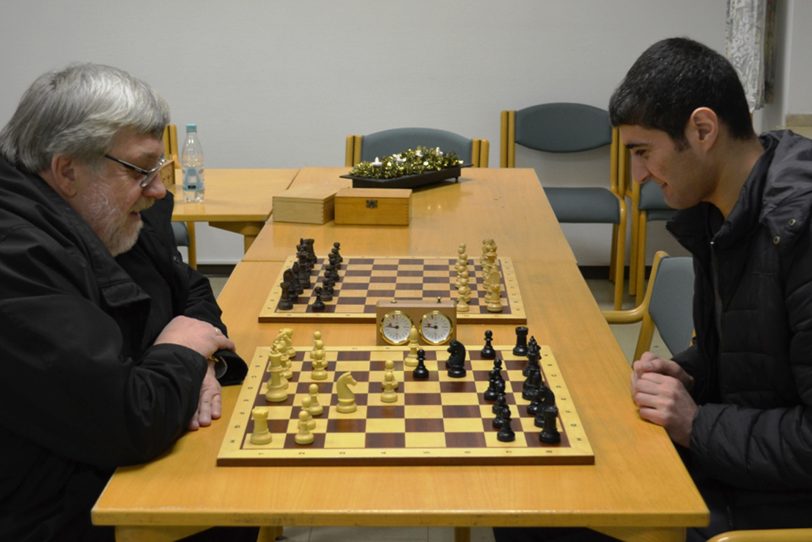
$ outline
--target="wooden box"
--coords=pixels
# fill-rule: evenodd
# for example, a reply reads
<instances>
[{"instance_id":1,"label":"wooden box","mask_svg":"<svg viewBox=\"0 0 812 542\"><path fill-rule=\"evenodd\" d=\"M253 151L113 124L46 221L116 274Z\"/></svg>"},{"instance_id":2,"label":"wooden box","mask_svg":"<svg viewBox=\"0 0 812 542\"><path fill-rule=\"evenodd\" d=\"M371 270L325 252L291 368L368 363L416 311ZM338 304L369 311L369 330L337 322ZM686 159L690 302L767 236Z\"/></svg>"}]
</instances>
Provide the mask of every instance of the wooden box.
<instances>
[{"instance_id":1,"label":"wooden box","mask_svg":"<svg viewBox=\"0 0 812 542\"><path fill-rule=\"evenodd\" d=\"M386 225L408 225L410 221L410 200L412 191L407 189L342 188L335 194L335 224Z\"/></svg>"},{"instance_id":2,"label":"wooden box","mask_svg":"<svg viewBox=\"0 0 812 542\"><path fill-rule=\"evenodd\" d=\"M336 191L335 187L320 185L304 185L302 186L295 186L273 197L272 212L272 217L275 222L289 222L300 223L323 224L332 220L334 216L334 199Z\"/></svg>"}]
</instances>

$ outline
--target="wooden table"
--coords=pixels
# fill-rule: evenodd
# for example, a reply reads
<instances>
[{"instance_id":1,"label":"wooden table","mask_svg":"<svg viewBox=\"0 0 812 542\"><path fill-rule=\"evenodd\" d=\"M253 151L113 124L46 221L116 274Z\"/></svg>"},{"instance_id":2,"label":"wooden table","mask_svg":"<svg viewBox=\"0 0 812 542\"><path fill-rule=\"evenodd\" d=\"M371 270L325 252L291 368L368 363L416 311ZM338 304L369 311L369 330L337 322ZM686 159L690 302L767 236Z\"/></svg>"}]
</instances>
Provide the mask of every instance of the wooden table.
<instances>
[{"instance_id":1,"label":"wooden table","mask_svg":"<svg viewBox=\"0 0 812 542\"><path fill-rule=\"evenodd\" d=\"M333 221L323 225L288 223L269 221L258 237L259 242L245 253L244 261L282 261L295 253L295 247L301 237L314 237L317 252L327 251L334 241L340 241L342 254L353 255L416 255L456 257L458 243L466 243L469 256L479 257L482 239L490 237L496 240L499 254L509 256L515 260L527 257L542 259L561 258L574 262L574 257L532 169L491 169L465 168L458 183L414 190L411 203L411 222L409 226L394 226L336 225ZM350 186L352 181L338 177L349 168L302 168L294 180L292 186L315 183L332 185L337 189ZM533 243L527 244L527 235L533 235Z\"/></svg>"},{"instance_id":2,"label":"wooden table","mask_svg":"<svg viewBox=\"0 0 812 542\"><path fill-rule=\"evenodd\" d=\"M340 229L342 244L347 250L385 254L407 250L416 253L439 254L463 240L471 243L485 235L498 239L501 253L513 257L532 332L542 343L550 345L567 382L596 456L594 465L573 466L231 467L215 467L215 459L239 390L231 387L224 392L224 419L212 427L185 436L163 457L147 465L119 469L94 508L93 519L98 524L115 525L119 540L165 540L212 525L409 526L589 526L626 540L682 540L685 527L705 525L708 512L663 429L639 420L629 394L629 367L577 268L532 172L517 170L468 170L461 184L414 194L411 233L388 229L386 234L349 227L300 228L327 242ZM244 358L250 358L256 346L271 344L278 326L255 323L269 287L290 250L276 244L301 235L280 224L268 224L246 256L268 255L265 261L246 259L237 266L219 299L231 335ZM374 344L374 327L355 324L318 325L326 345ZM458 337L468 345L480 345L485 325L472 325L459 328ZM293 323L295 344L308 344L316 325ZM482 206L498 213L468 214L468 210ZM511 325L494 328L496 336L512 332ZM452 207L454 212L431 211L429 205Z\"/></svg>"},{"instance_id":3,"label":"wooden table","mask_svg":"<svg viewBox=\"0 0 812 542\"><path fill-rule=\"evenodd\" d=\"M172 220L187 222L208 222L211 226L243 235L245 251L249 248L272 212L272 198L287 189L297 174L298 169L207 169L205 202L199 203L188 203L183 201L181 185L175 187L175 206ZM175 179L182 179L180 172L176 171Z\"/></svg>"}]
</instances>

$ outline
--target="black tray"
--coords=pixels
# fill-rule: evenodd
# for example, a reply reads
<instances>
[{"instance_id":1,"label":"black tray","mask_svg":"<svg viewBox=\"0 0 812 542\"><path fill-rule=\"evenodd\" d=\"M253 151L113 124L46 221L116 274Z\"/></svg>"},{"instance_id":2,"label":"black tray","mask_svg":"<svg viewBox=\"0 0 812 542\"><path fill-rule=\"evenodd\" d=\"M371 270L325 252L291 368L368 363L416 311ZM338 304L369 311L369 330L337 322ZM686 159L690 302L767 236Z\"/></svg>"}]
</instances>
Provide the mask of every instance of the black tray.
<instances>
[{"instance_id":1,"label":"black tray","mask_svg":"<svg viewBox=\"0 0 812 542\"><path fill-rule=\"evenodd\" d=\"M460 176L462 167L467 167L467 165L461 165L439 170L432 171L415 175L410 175L386 179L382 179L352 175L343 175L340 177L351 179L353 188L415 188L427 185L434 184L451 179L456 182Z\"/></svg>"}]
</instances>

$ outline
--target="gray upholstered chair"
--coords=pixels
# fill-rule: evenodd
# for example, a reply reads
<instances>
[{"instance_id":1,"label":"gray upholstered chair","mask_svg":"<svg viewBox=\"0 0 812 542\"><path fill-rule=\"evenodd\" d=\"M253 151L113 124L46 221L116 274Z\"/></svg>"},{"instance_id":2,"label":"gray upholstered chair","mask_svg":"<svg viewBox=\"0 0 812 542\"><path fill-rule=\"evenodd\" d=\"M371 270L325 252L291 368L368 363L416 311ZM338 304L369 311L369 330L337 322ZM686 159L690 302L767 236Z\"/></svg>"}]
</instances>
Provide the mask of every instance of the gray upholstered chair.
<instances>
[{"instance_id":1,"label":"gray upholstered chair","mask_svg":"<svg viewBox=\"0 0 812 542\"><path fill-rule=\"evenodd\" d=\"M684 350L690 345L693 332L692 302L693 298L694 271L692 257L670 257L663 251L658 251L654 258L651 277L641 304L630 310L609 310L603 311L604 316L609 324L623 324L642 322L633 360L639 359L642 353L650 349L654 329L657 329L664 343L671 353L675 354Z\"/></svg>"},{"instance_id":2,"label":"gray upholstered chair","mask_svg":"<svg viewBox=\"0 0 812 542\"><path fill-rule=\"evenodd\" d=\"M364 135L351 135L346 137L345 166L351 167L362 161L372 161L377 157L381 158L419 146L438 147L444 152L454 152L467 164L477 167L488 167L489 142L485 139L471 139L449 131L429 128L396 128Z\"/></svg>"},{"instance_id":3,"label":"gray upholstered chair","mask_svg":"<svg viewBox=\"0 0 812 542\"><path fill-rule=\"evenodd\" d=\"M631 203L631 215L632 229L630 253L629 292L635 299L638 304L642 301L645 281L645 263L647 239L648 223L654 221L668 221L676 211L667 205L660 189L654 182L648 182L642 185L636 182L627 182L627 194Z\"/></svg>"},{"instance_id":4,"label":"gray upholstered chair","mask_svg":"<svg viewBox=\"0 0 812 542\"><path fill-rule=\"evenodd\" d=\"M562 223L597 223L613 225L610 267L610 279L614 281L614 309L620 309L622 304L625 264L626 212L623 181L618 171L618 164L621 153L617 130L611 127L607 111L589 105L573 103L547 103L515 111L502 111L501 116L501 134L500 167L515 167L515 151L516 145L548 153L577 153L611 145L609 182L607 187L545 187L545 192L558 221Z\"/></svg>"}]
</instances>

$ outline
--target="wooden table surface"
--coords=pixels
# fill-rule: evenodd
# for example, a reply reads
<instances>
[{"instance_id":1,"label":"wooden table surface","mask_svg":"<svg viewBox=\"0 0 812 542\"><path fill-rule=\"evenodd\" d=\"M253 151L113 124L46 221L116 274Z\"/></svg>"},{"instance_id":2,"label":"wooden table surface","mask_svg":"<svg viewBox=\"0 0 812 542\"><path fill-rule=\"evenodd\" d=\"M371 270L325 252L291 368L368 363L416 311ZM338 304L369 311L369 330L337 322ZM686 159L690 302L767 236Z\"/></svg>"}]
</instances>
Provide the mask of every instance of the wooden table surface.
<instances>
[{"instance_id":1,"label":"wooden table surface","mask_svg":"<svg viewBox=\"0 0 812 542\"><path fill-rule=\"evenodd\" d=\"M173 221L208 222L211 226L244 235L246 251L272 212L273 196L286 190L297 174L298 169L207 169L205 173L206 179L206 190L204 202L198 203L188 203L183 201L182 186L176 185L174 190L175 202ZM180 171L176 170L175 179L183 179Z\"/></svg>"},{"instance_id":2,"label":"wooden table surface","mask_svg":"<svg viewBox=\"0 0 812 542\"><path fill-rule=\"evenodd\" d=\"M315 238L316 252L327 252L335 240L341 242L342 255L419 255L456 257L458 243L466 243L469 257L479 257L482 239L489 237L496 240L499 254L516 259L526 258L575 260L532 169L491 169L465 168L459 182L415 190L411 199L411 222L409 226L337 225L333 222L321 225L276 222L270 220L243 259L247 261L283 261L295 253L295 247L301 237ZM295 177L291 186L316 183L333 185L337 189L352 185L350 180L338 178L349 168L303 168ZM528 236L532 237L532 243L527 244Z\"/></svg>"},{"instance_id":3,"label":"wooden table surface","mask_svg":"<svg viewBox=\"0 0 812 542\"><path fill-rule=\"evenodd\" d=\"M415 193L410 233L396 229L268 224L229 280L219 298L229 330L243 358L250 359L256 346L269 345L277 332L277 325L257 323L257 315L273 280L303 231L312 232L317 248L338 237L347 253L403 254L445 254L463 240L472 246L484 236L496 238L500 254L512 257L527 310L529 328L541 343L551 345L595 453L595 465L543 466L216 467L215 460L239 389L232 387L224 391L224 419L209 428L185 435L165 456L147 465L119 469L92 511L95 523L116 525L119 540L164 540L208 525L502 526L590 526L626 540L680 540L686 527L707 524L708 512L663 429L640 420L629 395L629 366L583 279L543 196L534 173L528 170L470 170L466 170L460 184ZM326 345L375 344L374 326L359 324L284 324L294 329L294 344L308 345L315 329L321 330ZM458 329L458 337L471 348L481 344L485 325L469 325ZM496 337L513 336L513 326L490 326ZM295 182L305 179L324 170L303 170ZM488 209L489 214L470 214L471 209Z\"/></svg>"}]
</instances>

